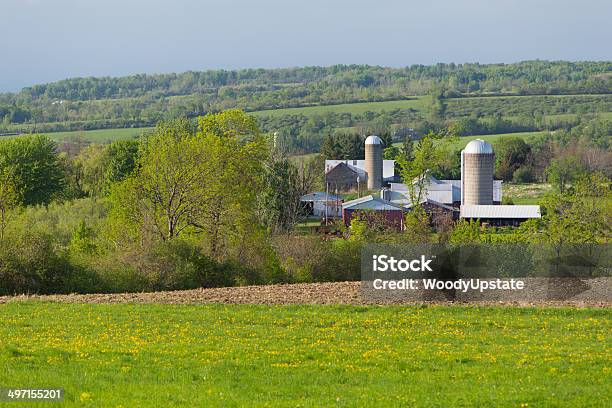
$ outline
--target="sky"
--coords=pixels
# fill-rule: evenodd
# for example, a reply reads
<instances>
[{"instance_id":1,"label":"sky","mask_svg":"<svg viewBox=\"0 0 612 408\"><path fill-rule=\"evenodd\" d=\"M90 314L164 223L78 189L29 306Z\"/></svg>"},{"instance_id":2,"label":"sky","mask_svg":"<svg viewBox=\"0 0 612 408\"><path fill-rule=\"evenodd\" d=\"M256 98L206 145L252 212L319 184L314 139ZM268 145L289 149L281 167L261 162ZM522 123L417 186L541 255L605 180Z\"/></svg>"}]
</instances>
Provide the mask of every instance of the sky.
<instances>
[{"instance_id":1,"label":"sky","mask_svg":"<svg viewBox=\"0 0 612 408\"><path fill-rule=\"evenodd\" d=\"M289 67L310 65L365 64L399 67L416 64L479 62L483 63L510 62L533 59L562 60L612 60L612 1L606 0L320 0L0 0L0 92L17 91L23 87L72 77L95 76L120 76L138 73L184 72L190 70Z\"/></svg>"}]
</instances>

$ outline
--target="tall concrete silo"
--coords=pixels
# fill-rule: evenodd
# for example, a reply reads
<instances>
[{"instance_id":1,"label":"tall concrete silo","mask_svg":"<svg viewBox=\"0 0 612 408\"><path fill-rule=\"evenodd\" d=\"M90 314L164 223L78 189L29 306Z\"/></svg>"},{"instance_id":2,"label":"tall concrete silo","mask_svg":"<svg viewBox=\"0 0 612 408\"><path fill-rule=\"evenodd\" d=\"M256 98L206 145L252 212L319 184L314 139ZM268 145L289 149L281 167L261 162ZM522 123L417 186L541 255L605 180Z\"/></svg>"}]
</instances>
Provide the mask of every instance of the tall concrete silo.
<instances>
[{"instance_id":1,"label":"tall concrete silo","mask_svg":"<svg viewBox=\"0 0 612 408\"><path fill-rule=\"evenodd\" d=\"M461 153L461 205L491 205L493 202L493 183L494 161L494 153L491 144L480 139L476 139L468 143L464 150Z\"/></svg>"},{"instance_id":2,"label":"tall concrete silo","mask_svg":"<svg viewBox=\"0 0 612 408\"><path fill-rule=\"evenodd\" d=\"M370 190L376 190L381 188L383 183L383 142L381 138L375 135L371 135L366 138L365 143L365 169L367 173L367 188Z\"/></svg>"}]
</instances>

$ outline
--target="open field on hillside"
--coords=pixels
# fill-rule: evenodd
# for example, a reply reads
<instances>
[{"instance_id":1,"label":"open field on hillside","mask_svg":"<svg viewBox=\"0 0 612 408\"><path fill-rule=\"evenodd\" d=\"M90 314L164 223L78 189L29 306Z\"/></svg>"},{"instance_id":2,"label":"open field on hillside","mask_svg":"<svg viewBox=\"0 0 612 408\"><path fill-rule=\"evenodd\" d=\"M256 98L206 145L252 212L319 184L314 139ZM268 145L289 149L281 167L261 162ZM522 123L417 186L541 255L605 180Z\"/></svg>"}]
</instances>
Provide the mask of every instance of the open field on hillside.
<instances>
[{"instance_id":1,"label":"open field on hillside","mask_svg":"<svg viewBox=\"0 0 612 408\"><path fill-rule=\"evenodd\" d=\"M511 96L500 96L451 98L446 100L447 104L446 114L451 117L465 117L476 113L480 116L492 116L498 113L502 115L511 117L523 114L530 115L534 113L538 114L551 115L570 113L607 112L612 111L612 94L583 94L581 95L533 95Z\"/></svg>"},{"instance_id":2,"label":"open field on hillside","mask_svg":"<svg viewBox=\"0 0 612 408\"><path fill-rule=\"evenodd\" d=\"M56 141L65 141L73 138L80 137L89 142L104 143L124 139L128 139L138 137L144 132L151 129L151 127L144 127L140 128L123 128L103 129L82 131L48 132L41 132L47 135L52 139ZM13 138L18 136L11 135L9 136L0 136L0 140Z\"/></svg>"},{"instance_id":3,"label":"open field on hillside","mask_svg":"<svg viewBox=\"0 0 612 408\"><path fill-rule=\"evenodd\" d=\"M511 198L514 204L526 205L527 204L538 204L544 195L553 189L552 185L547 183L533 183L523 184L505 183L503 187L503 196Z\"/></svg>"},{"instance_id":4,"label":"open field on hillside","mask_svg":"<svg viewBox=\"0 0 612 408\"><path fill-rule=\"evenodd\" d=\"M487 112L501 110L503 117L510 119L519 119L512 112L520 107L520 103L527 103L534 98L543 98L547 101L552 102L559 100L584 97L603 101L609 99L610 95L552 95L546 96L534 95L526 96L502 96L453 98L445 100L454 113L450 116L462 117L471 115L476 111L486 116ZM255 116L269 116L278 117L295 114L302 114L308 116L324 114L328 112L360 114L369 111L373 112L388 111L395 109L413 109L423 115L428 112L429 96L414 96L409 99L379 102L352 103L333 105L326 105L268 110L249 112ZM95 142L104 142L121 139L136 137L149 128L117 128L86 131L73 131L48 133L54 140L65 140L76 135L81 135L88 140ZM612 119L612 112L593 112L584 114L568 113L547 114L543 116L548 123L574 120L580 115L596 116L605 119ZM493 137L498 135L489 135L482 138ZM354 128L337 128L339 129L350 130Z\"/></svg>"},{"instance_id":5,"label":"open field on hillside","mask_svg":"<svg viewBox=\"0 0 612 408\"><path fill-rule=\"evenodd\" d=\"M415 109L416 111L423 112L426 110L426 102L427 96L416 96L406 100L402 100L379 102L372 102L317 106L257 111L248 113L258 116L281 116L293 114L303 114L307 116L312 115L320 115L328 112L341 113L346 112L356 114L361 114L368 111L377 112L384 110L389 111L395 109Z\"/></svg>"},{"instance_id":6,"label":"open field on hillside","mask_svg":"<svg viewBox=\"0 0 612 408\"><path fill-rule=\"evenodd\" d=\"M7 387L64 387L67 406L262 406L450 406L609 406L611 401L610 370L612 315L609 309L460 307L456 306L411 307L212 305L74 304L39 302L12 302L0 306L0 362L0 383Z\"/></svg>"},{"instance_id":7,"label":"open field on hillside","mask_svg":"<svg viewBox=\"0 0 612 408\"><path fill-rule=\"evenodd\" d=\"M468 136L460 137L454 144L455 148L462 149L471 141L477 139L481 139L489 142L494 143L502 138L509 137L518 137L523 139L528 142L528 141L541 136L545 135L548 131L543 131L539 132L529 132L509 133L505 134L483 135Z\"/></svg>"},{"instance_id":8,"label":"open field on hillside","mask_svg":"<svg viewBox=\"0 0 612 408\"><path fill-rule=\"evenodd\" d=\"M148 128L128 128L106 129L83 131L57 132L47 133L47 135L57 141L66 140L75 137L82 137L88 141L99 143L123 139L128 139L140 136L144 132L153 128L146 127Z\"/></svg>"},{"instance_id":9,"label":"open field on hillside","mask_svg":"<svg viewBox=\"0 0 612 408\"><path fill-rule=\"evenodd\" d=\"M489 142L494 143L499 140L506 137L518 137L523 139L528 142L536 138L544 135L548 133L548 131L541 131L539 132L522 132L501 134L485 135L478 135L458 137L453 141L452 146L455 149L460 150L464 148L470 141L477 139L481 139ZM403 143L397 142L393 146L401 147Z\"/></svg>"}]
</instances>

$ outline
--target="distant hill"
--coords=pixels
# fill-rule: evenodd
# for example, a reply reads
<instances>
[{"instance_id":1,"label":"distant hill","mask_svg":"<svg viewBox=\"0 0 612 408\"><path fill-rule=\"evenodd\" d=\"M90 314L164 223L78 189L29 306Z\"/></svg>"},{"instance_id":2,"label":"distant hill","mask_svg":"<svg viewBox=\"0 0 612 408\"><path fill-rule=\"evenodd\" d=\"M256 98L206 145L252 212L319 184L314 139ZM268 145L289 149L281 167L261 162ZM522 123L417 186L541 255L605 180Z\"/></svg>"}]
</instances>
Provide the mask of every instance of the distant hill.
<instances>
[{"instance_id":1,"label":"distant hill","mask_svg":"<svg viewBox=\"0 0 612 408\"><path fill-rule=\"evenodd\" d=\"M296 148L308 151L317 146L322 134L334 128L353 127L366 123L388 128L389 124L398 124L414 127L431 114L441 120L471 115L482 116L498 115L515 117L523 112L531 113L533 109L547 115L586 112L608 112L610 99L587 99L585 95L612 94L612 62L525 61L511 64L455 64L417 65L401 68L360 65L344 65L275 69L222 70L151 75L144 74L122 77L76 78L24 88L21 92L0 94L0 133L68 131L152 126L160 120L201 115L230 108L239 108L248 111L263 111L259 115L264 130L284 128L290 138L298 134L307 139ZM343 114L336 109L323 108L309 111L316 114L309 116L288 108L317 107L344 104L379 102L395 101L387 107L394 109L387 114L372 115L367 112ZM444 102L466 97L502 95L582 95L566 102L545 100L522 101L504 100L472 100L470 104ZM414 97L432 94L432 99ZM335 113L336 117L326 118L327 112ZM532 126L521 130L540 130Z\"/></svg>"}]
</instances>

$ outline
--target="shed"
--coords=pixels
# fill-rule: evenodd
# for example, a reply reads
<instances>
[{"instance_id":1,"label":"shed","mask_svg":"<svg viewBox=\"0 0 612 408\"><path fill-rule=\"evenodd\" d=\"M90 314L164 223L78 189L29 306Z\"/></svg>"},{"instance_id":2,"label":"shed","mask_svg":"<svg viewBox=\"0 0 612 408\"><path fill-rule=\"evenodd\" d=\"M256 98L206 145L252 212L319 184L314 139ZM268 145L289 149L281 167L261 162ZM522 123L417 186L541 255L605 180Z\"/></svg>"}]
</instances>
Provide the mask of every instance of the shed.
<instances>
[{"instance_id":1,"label":"shed","mask_svg":"<svg viewBox=\"0 0 612 408\"><path fill-rule=\"evenodd\" d=\"M340 196L323 192L314 192L300 197L300 201L307 215L312 215L320 217L325 216L326 206L327 208L327 216L336 218L341 216L342 212L342 206L343 200Z\"/></svg>"},{"instance_id":2,"label":"shed","mask_svg":"<svg viewBox=\"0 0 612 408\"><path fill-rule=\"evenodd\" d=\"M536 205L462 205L460 209L460 218L467 219L478 219L483 222L498 226L517 226L521 223L529 219L534 219L541 218L540 206Z\"/></svg>"}]
</instances>

